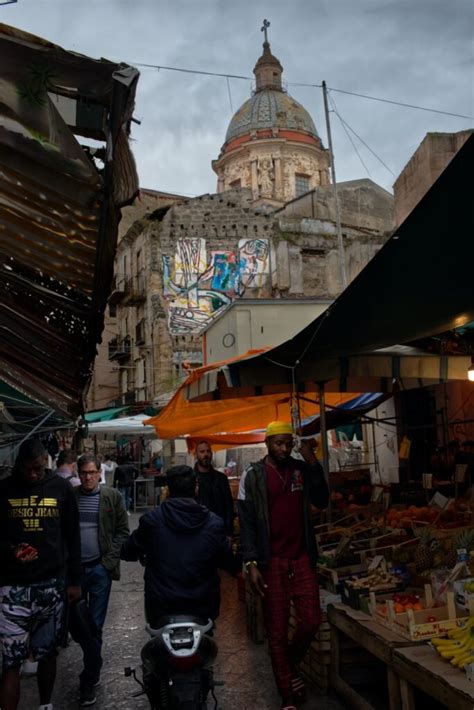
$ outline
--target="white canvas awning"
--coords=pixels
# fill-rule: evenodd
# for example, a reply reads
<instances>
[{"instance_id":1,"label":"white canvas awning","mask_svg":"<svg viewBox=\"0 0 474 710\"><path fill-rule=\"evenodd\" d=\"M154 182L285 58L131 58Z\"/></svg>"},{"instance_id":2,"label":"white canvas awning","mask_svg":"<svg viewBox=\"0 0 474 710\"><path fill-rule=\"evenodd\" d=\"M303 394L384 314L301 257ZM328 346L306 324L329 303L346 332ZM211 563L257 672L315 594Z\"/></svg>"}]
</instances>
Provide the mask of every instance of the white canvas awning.
<instances>
[{"instance_id":1,"label":"white canvas awning","mask_svg":"<svg viewBox=\"0 0 474 710\"><path fill-rule=\"evenodd\" d=\"M88 424L88 435L115 434L125 436L140 436L148 438L156 438L156 432L154 427L150 425L144 425L142 421L149 419L149 415L141 414L137 415L119 418L106 421L101 421Z\"/></svg>"}]
</instances>

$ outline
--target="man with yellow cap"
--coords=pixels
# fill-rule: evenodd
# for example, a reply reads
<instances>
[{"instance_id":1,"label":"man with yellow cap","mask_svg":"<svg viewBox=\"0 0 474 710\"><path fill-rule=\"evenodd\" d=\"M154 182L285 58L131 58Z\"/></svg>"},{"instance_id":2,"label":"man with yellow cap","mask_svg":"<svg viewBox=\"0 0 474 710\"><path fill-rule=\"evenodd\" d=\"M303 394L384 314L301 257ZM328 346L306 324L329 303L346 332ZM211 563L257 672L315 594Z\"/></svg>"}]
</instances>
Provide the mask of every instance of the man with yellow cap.
<instances>
[{"instance_id":1,"label":"man with yellow cap","mask_svg":"<svg viewBox=\"0 0 474 710\"><path fill-rule=\"evenodd\" d=\"M309 441L302 441L298 450L304 460L293 458L294 432L290 423L275 421L268 424L265 441L268 453L262 460L249 465L242 476L239 489L238 506L240 520L242 555L251 586L263 599L264 615L275 681L282 698L282 710L295 710L294 702L304 699L304 686L297 673L297 666L307 651L321 618L316 570L317 550L310 510L311 504L323 510L328 505L329 493L323 470L316 457ZM290 644L288 640L288 630L291 599L294 603L298 625Z\"/></svg>"}]
</instances>

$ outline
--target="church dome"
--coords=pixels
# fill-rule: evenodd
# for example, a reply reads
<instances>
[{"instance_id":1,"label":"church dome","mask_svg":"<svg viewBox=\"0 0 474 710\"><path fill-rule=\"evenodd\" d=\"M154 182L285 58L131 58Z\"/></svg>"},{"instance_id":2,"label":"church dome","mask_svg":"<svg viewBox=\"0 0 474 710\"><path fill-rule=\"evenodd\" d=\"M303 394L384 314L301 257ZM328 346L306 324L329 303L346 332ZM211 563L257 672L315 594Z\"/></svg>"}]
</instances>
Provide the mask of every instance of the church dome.
<instances>
[{"instance_id":1,"label":"church dome","mask_svg":"<svg viewBox=\"0 0 474 710\"><path fill-rule=\"evenodd\" d=\"M294 98L280 90L265 88L258 91L237 110L230 123L225 138L226 143L239 136L247 134L253 131L259 131L267 129L284 129L306 133L318 139L318 136L314 122L308 112Z\"/></svg>"},{"instance_id":2,"label":"church dome","mask_svg":"<svg viewBox=\"0 0 474 710\"><path fill-rule=\"evenodd\" d=\"M280 205L308 192L317 186L329 184L329 153L325 149L310 115L303 106L294 99L284 90L282 81L283 67L277 57L272 54L267 35L268 21L264 20L262 30L265 34L262 53L254 66L255 90L252 96L239 108L230 121L222 148L217 159L212 162L212 166L218 177L217 192L240 188L249 188L252 192L252 201L259 205Z\"/></svg>"}]
</instances>

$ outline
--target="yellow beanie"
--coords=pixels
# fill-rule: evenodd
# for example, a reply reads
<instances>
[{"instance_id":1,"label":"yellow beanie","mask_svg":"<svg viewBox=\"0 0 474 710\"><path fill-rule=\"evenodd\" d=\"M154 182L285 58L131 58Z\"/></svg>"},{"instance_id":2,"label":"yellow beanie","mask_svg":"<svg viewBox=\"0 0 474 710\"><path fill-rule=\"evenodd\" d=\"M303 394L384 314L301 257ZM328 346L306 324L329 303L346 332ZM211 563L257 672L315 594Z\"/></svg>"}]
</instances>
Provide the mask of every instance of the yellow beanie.
<instances>
[{"instance_id":1,"label":"yellow beanie","mask_svg":"<svg viewBox=\"0 0 474 710\"><path fill-rule=\"evenodd\" d=\"M294 435L292 424L281 421L274 421L269 423L266 429L266 437L269 437L279 435Z\"/></svg>"}]
</instances>

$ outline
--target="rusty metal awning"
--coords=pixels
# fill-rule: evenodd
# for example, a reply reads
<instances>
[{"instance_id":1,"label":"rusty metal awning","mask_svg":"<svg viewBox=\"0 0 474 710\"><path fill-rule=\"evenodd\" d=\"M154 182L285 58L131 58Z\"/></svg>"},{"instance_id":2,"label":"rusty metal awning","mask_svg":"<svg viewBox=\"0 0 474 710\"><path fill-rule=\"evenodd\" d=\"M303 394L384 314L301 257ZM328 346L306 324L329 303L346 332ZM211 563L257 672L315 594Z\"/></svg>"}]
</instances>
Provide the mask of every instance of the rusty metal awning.
<instances>
[{"instance_id":1,"label":"rusty metal awning","mask_svg":"<svg viewBox=\"0 0 474 710\"><path fill-rule=\"evenodd\" d=\"M45 40L5 25L0 25L0 378L39 398L60 413L73 417L82 412L82 401L103 326L103 316L112 278L120 207L131 202L138 191L138 179L128 140L138 74L135 68L102 60L96 60L65 50ZM79 137L93 138L99 150L79 144Z\"/></svg>"}]
</instances>

